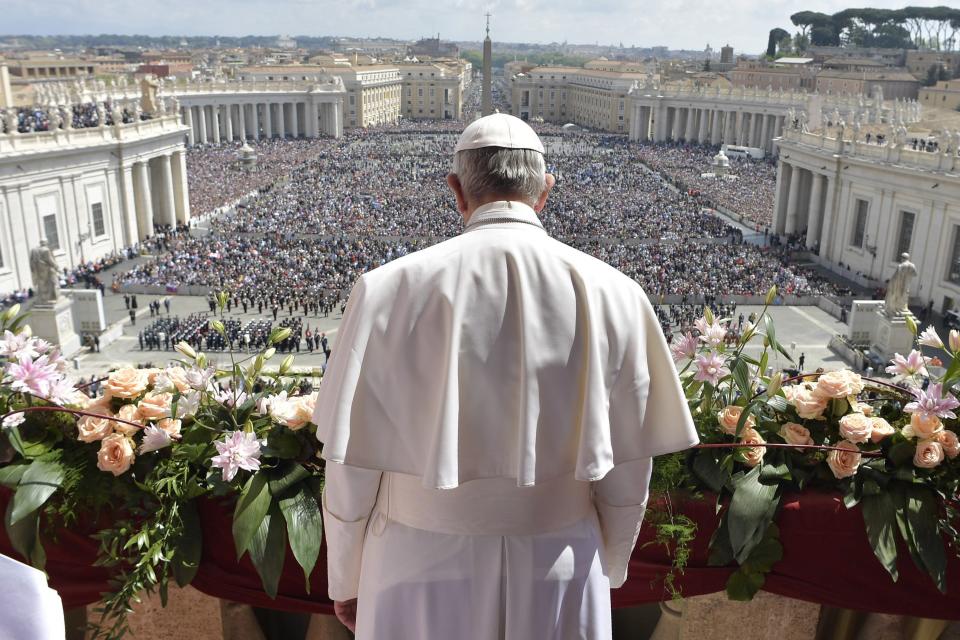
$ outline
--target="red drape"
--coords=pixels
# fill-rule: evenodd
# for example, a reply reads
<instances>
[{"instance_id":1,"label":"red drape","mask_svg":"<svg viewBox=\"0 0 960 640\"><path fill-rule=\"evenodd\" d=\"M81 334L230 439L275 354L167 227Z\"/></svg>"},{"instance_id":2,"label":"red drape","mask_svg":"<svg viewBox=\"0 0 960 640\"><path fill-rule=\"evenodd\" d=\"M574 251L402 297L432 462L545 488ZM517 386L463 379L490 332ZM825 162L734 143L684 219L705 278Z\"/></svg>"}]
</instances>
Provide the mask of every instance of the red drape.
<instances>
[{"instance_id":1,"label":"red drape","mask_svg":"<svg viewBox=\"0 0 960 640\"><path fill-rule=\"evenodd\" d=\"M940 595L927 575L914 567L905 548L901 549L900 580L895 584L874 557L865 535L859 509L847 510L838 495L809 493L785 497L778 522L785 555L767 578L764 589L772 593L838 607L895 614L960 620L960 560L952 556L948 567L949 595ZM199 508L204 534L202 563L192 585L211 596L262 607L301 612L332 613L332 605L326 597L325 546L311 580L311 594L306 593L303 573L288 550L277 599L271 599L262 592L259 577L246 556L237 563L231 531L231 507L225 503L204 499ZM57 540L45 542L51 586L59 592L66 608L94 603L107 588L107 573L92 565L98 547L89 530L57 531ZM699 524L688 567L675 583L686 597L722 591L732 568L707 567L707 545L717 522L712 498L674 505ZM612 593L615 608L666 600L663 581L671 562L663 546L652 544L653 528L645 527L632 558L628 583ZM0 529L0 552L14 554L4 533ZM0 490L0 509L4 509L10 493Z\"/></svg>"}]
</instances>

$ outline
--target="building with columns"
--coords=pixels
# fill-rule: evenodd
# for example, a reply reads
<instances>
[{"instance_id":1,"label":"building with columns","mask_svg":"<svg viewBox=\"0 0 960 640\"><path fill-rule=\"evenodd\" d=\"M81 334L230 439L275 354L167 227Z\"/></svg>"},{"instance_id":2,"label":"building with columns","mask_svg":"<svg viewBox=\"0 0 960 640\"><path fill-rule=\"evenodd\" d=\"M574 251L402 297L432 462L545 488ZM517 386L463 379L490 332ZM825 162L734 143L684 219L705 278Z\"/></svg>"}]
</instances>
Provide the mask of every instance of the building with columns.
<instances>
[{"instance_id":1,"label":"building with columns","mask_svg":"<svg viewBox=\"0 0 960 640\"><path fill-rule=\"evenodd\" d=\"M782 236L799 236L823 266L870 286L882 286L894 271L902 253L908 252L920 273L912 288L913 303L921 307L931 303L939 313L958 308L960 301L960 159L957 152L960 141L960 133L946 136L937 153L914 151L902 136L891 135L885 145L868 144L852 135L849 128L838 137L787 129L777 143L780 149L773 231Z\"/></svg>"},{"instance_id":2,"label":"building with columns","mask_svg":"<svg viewBox=\"0 0 960 640\"><path fill-rule=\"evenodd\" d=\"M343 84L334 77L326 76L325 81L262 81L218 83L188 83L174 87L173 92L179 100L183 123L188 127L187 134L189 144L204 144L251 139L330 136L336 138L342 136L344 100L347 94Z\"/></svg>"},{"instance_id":3,"label":"building with columns","mask_svg":"<svg viewBox=\"0 0 960 640\"><path fill-rule=\"evenodd\" d=\"M45 238L61 267L68 269L135 244L154 233L155 225L174 225L190 221L184 140L186 129L174 113L147 120L113 126L6 135L0 133L0 293L32 287L28 252Z\"/></svg>"},{"instance_id":4,"label":"building with columns","mask_svg":"<svg viewBox=\"0 0 960 640\"><path fill-rule=\"evenodd\" d=\"M915 101L885 101L881 91L869 99L859 95L833 95L740 88L673 87L635 86L629 92L631 114L629 135L634 140L659 142L683 141L717 145L728 144L760 148L768 153L777 154L773 139L781 135L789 122L810 130L820 129L821 123L841 121L871 123L918 122L922 115L920 105Z\"/></svg>"}]
</instances>

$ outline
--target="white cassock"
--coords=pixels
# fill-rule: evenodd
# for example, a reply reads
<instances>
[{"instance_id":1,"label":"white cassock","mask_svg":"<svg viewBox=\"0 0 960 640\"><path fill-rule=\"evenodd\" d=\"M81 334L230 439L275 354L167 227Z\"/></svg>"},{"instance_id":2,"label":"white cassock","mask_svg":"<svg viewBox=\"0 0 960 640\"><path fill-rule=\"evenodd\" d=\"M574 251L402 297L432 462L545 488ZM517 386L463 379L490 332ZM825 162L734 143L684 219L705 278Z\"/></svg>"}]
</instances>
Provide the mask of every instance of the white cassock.
<instances>
[{"instance_id":1,"label":"white cassock","mask_svg":"<svg viewBox=\"0 0 960 640\"><path fill-rule=\"evenodd\" d=\"M61 599L56 591L48 587L46 577L43 572L0 553L0 584L4 585L3 605L0 609L0 640L62 640L65 636L65 626Z\"/></svg>"},{"instance_id":2,"label":"white cassock","mask_svg":"<svg viewBox=\"0 0 960 640\"><path fill-rule=\"evenodd\" d=\"M461 639L466 640L610 638L610 588L622 586L644 512L652 457L688 448L699 441L654 310L638 284L606 264L548 237L531 207L506 200L478 207L460 236L389 263L362 276L353 289L319 395L315 417L327 467L323 505L328 554L329 596L336 601L358 598L357 636L360 640Z\"/></svg>"}]
</instances>

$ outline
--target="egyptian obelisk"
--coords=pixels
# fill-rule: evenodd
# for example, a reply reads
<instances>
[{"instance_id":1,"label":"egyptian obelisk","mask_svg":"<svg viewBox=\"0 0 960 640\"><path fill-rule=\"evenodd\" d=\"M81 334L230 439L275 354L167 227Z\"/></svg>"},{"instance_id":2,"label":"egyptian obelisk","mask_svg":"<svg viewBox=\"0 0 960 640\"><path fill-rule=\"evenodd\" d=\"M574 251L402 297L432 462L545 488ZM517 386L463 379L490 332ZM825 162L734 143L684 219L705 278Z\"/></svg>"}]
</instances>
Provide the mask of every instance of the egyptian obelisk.
<instances>
[{"instance_id":1,"label":"egyptian obelisk","mask_svg":"<svg viewBox=\"0 0 960 640\"><path fill-rule=\"evenodd\" d=\"M483 45L483 70L482 85L481 108L482 117L493 113L492 105L491 85L492 77L492 45L490 35L490 14L487 12L486 36Z\"/></svg>"}]
</instances>

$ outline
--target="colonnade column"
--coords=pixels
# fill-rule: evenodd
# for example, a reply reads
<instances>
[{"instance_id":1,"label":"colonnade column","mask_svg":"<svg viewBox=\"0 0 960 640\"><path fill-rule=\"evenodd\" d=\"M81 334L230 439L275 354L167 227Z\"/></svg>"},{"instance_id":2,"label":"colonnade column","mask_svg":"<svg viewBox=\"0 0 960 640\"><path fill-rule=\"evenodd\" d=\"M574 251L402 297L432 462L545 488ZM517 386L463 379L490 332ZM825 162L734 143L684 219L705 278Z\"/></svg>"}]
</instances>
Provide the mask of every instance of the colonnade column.
<instances>
[{"instance_id":1,"label":"colonnade column","mask_svg":"<svg viewBox=\"0 0 960 640\"><path fill-rule=\"evenodd\" d=\"M291 103L292 127L292 138L298 138L300 129L299 124L298 103L296 102Z\"/></svg>"},{"instance_id":2,"label":"colonnade column","mask_svg":"<svg viewBox=\"0 0 960 640\"><path fill-rule=\"evenodd\" d=\"M343 105L341 101L338 101L331 104L331 114L333 125L333 137L339 139L343 133Z\"/></svg>"},{"instance_id":3,"label":"colonnade column","mask_svg":"<svg viewBox=\"0 0 960 640\"><path fill-rule=\"evenodd\" d=\"M198 110L198 116L197 120L199 125L199 140L201 144L205 144L208 142L207 129L207 124L205 111L205 107L199 105Z\"/></svg>"},{"instance_id":4,"label":"colonnade column","mask_svg":"<svg viewBox=\"0 0 960 640\"><path fill-rule=\"evenodd\" d=\"M189 222L191 214L190 209L187 175L186 160L186 154L182 151L175 151L172 157L173 186L175 199L174 204L177 223L185 224Z\"/></svg>"},{"instance_id":5,"label":"colonnade column","mask_svg":"<svg viewBox=\"0 0 960 640\"><path fill-rule=\"evenodd\" d=\"M722 111L715 109L712 112L711 135L710 140L712 145L716 145L720 144L722 135L721 126L721 117Z\"/></svg>"},{"instance_id":6,"label":"colonnade column","mask_svg":"<svg viewBox=\"0 0 960 640\"><path fill-rule=\"evenodd\" d=\"M187 135L189 145L192 146L195 144L195 133L191 107L183 107L183 119L188 128Z\"/></svg>"},{"instance_id":7,"label":"colonnade column","mask_svg":"<svg viewBox=\"0 0 960 640\"><path fill-rule=\"evenodd\" d=\"M260 117L259 110L260 104L255 103L251 105L252 114L253 134L253 138L257 141L259 141L261 137L260 130Z\"/></svg>"},{"instance_id":8,"label":"colonnade column","mask_svg":"<svg viewBox=\"0 0 960 640\"><path fill-rule=\"evenodd\" d=\"M812 185L808 211L808 222L806 238L806 247L813 248L819 241L822 228L822 215L821 200L823 188L823 183L826 177L815 172L812 176Z\"/></svg>"},{"instance_id":9,"label":"colonnade column","mask_svg":"<svg viewBox=\"0 0 960 640\"><path fill-rule=\"evenodd\" d=\"M220 124L221 116L219 108L216 105L211 107L211 126L213 133L213 142L219 144L221 141Z\"/></svg>"},{"instance_id":10,"label":"colonnade column","mask_svg":"<svg viewBox=\"0 0 960 640\"><path fill-rule=\"evenodd\" d=\"M134 164L134 190L136 200L138 239L142 240L153 235L153 214L148 165L145 160Z\"/></svg>"},{"instance_id":11,"label":"colonnade column","mask_svg":"<svg viewBox=\"0 0 960 640\"><path fill-rule=\"evenodd\" d=\"M232 106L228 104L221 107L222 110L225 114L225 131L226 141L230 142L234 139Z\"/></svg>"},{"instance_id":12,"label":"colonnade column","mask_svg":"<svg viewBox=\"0 0 960 640\"><path fill-rule=\"evenodd\" d=\"M160 165L161 181L159 198L160 212L160 219L161 223L172 227L176 226L175 197L174 184L171 165L171 155L163 155L158 158Z\"/></svg>"},{"instance_id":13,"label":"colonnade column","mask_svg":"<svg viewBox=\"0 0 960 640\"><path fill-rule=\"evenodd\" d=\"M797 223L798 217L797 202L799 195L799 187L802 175L801 170L797 167L792 167L790 184L789 188L785 220L785 233L792 236L797 230Z\"/></svg>"},{"instance_id":14,"label":"colonnade column","mask_svg":"<svg viewBox=\"0 0 960 640\"><path fill-rule=\"evenodd\" d=\"M268 102L264 104L265 122L265 136L268 140L273 137L273 130L272 103Z\"/></svg>"},{"instance_id":15,"label":"colonnade column","mask_svg":"<svg viewBox=\"0 0 960 640\"><path fill-rule=\"evenodd\" d=\"M278 136L281 138L285 138L287 134L286 127L286 119L285 115L284 110L285 103L280 102L277 106L277 124Z\"/></svg>"},{"instance_id":16,"label":"colonnade column","mask_svg":"<svg viewBox=\"0 0 960 640\"><path fill-rule=\"evenodd\" d=\"M709 114L710 112L704 109L700 109L699 131L698 132L697 140L699 144L703 144L705 141L707 133L707 127L709 119Z\"/></svg>"},{"instance_id":17,"label":"colonnade column","mask_svg":"<svg viewBox=\"0 0 960 640\"><path fill-rule=\"evenodd\" d=\"M121 199L124 216L124 245L131 246L139 241L137 214L137 207L136 194L134 186L133 166L129 165L122 165L119 172L120 178ZM188 106L187 111L191 109Z\"/></svg>"},{"instance_id":18,"label":"colonnade column","mask_svg":"<svg viewBox=\"0 0 960 640\"><path fill-rule=\"evenodd\" d=\"M775 202L774 203L772 231L778 235L783 235L786 227L786 204L788 184L791 174L791 166L785 162L779 162L777 166Z\"/></svg>"},{"instance_id":19,"label":"colonnade column","mask_svg":"<svg viewBox=\"0 0 960 640\"><path fill-rule=\"evenodd\" d=\"M239 118L238 122L240 130L240 138L241 142L245 142L247 138L247 132L245 111L247 105L242 103L238 105L238 110Z\"/></svg>"}]
</instances>

